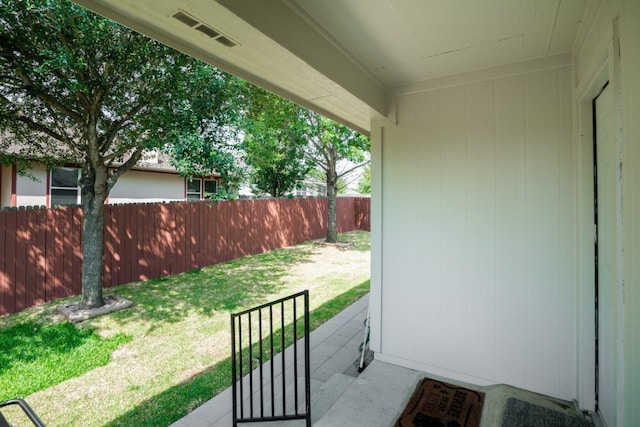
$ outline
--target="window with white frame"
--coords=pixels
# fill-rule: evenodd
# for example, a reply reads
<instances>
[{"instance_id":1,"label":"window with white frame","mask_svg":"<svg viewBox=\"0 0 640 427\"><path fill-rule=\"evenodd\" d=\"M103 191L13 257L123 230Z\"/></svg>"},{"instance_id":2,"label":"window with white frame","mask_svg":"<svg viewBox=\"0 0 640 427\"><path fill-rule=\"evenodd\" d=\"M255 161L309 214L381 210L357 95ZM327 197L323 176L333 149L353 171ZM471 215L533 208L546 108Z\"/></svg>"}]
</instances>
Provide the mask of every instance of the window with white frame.
<instances>
[{"instance_id":1,"label":"window with white frame","mask_svg":"<svg viewBox=\"0 0 640 427\"><path fill-rule=\"evenodd\" d=\"M202 178L186 178L186 196L187 200L202 200Z\"/></svg>"},{"instance_id":2,"label":"window with white frame","mask_svg":"<svg viewBox=\"0 0 640 427\"><path fill-rule=\"evenodd\" d=\"M218 184L217 180L210 179L194 178L186 178L186 196L187 200L195 200L212 199L214 194L218 192Z\"/></svg>"},{"instance_id":3,"label":"window with white frame","mask_svg":"<svg viewBox=\"0 0 640 427\"><path fill-rule=\"evenodd\" d=\"M79 183L80 169L76 168L63 167L51 168L50 187L50 206L53 207L64 205L76 205L81 203L81 193Z\"/></svg>"},{"instance_id":4,"label":"window with white frame","mask_svg":"<svg viewBox=\"0 0 640 427\"><path fill-rule=\"evenodd\" d=\"M204 198L209 199L213 198L216 193L217 193L218 189L218 183L216 180L206 179L204 181Z\"/></svg>"}]
</instances>

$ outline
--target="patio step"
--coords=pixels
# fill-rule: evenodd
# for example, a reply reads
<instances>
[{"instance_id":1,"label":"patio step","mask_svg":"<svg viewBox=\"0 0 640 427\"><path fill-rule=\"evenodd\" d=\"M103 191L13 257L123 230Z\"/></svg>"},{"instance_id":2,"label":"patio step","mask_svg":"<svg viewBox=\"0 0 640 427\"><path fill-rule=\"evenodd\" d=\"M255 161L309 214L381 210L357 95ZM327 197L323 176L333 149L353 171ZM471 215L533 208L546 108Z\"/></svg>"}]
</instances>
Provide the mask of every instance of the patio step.
<instances>
[{"instance_id":1,"label":"patio step","mask_svg":"<svg viewBox=\"0 0 640 427\"><path fill-rule=\"evenodd\" d=\"M420 376L419 372L374 360L352 383L313 427L363 427L386 427L393 425L398 416L414 389Z\"/></svg>"},{"instance_id":2,"label":"patio step","mask_svg":"<svg viewBox=\"0 0 640 427\"><path fill-rule=\"evenodd\" d=\"M333 375L324 384L312 379L311 401L312 405L311 415L312 413L312 425L315 425L330 408L335 404L345 391L349 388L356 378L348 375L338 373ZM251 423L252 427L304 427L306 423L302 420L295 420L293 421L280 421Z\"/></svg>"},{"instance_id":3,"label":"patio step","mask_svg":"<svg viewBox=\"0 0 640 427\"><path fill-rule=\"evenodd\" d=\"M351 385L357 379L348 375L338 373L333 375L322 387L317 396L312 396L312 424L315 425L322 417L335 403Z\"/></svg>"}]
</instances>

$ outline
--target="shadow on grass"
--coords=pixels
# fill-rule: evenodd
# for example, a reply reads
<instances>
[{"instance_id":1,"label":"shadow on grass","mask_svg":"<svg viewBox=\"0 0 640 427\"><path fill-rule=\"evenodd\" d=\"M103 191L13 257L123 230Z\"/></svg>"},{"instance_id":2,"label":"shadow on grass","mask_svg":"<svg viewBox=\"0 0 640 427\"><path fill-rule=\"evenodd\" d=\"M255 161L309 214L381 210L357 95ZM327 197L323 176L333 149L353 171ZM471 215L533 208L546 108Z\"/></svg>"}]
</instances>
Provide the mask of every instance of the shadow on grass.
<instances>
[{"instance_id":1,"label":"shadow on grass","mask_svg":"<svg viewBox=\"0 0 640 427\"><path fill-rule=\"evenodd\" d=\"M115 287L105 291L115 293L134 302L134 308L114 313L111 318L120 323L125 323L134 319L148 320L154 323L165 322L171 323L180 321L193 312L204 315L209 315L215 312L225 312L238 311L264 302L284 288L283 280L294 266L307 262L317 249L310 241L304 244L245 257L167 277ZM339 235L341 239L352 241L354 244L343 250L365 252L370 250L370 240L368 232L351 232Z\"/></svg>"},{"instance_id":2,"label":"shadow on grass","mask_svg":"<svg viewBox=\"0 0 640 427\"><path fill-rule=\"evenodd\" d=\"M231 386L231 358L229 357L190 379L166 390L143 402L135 408L105 425L107 427L140 426L167 426L178 420L227 388ZM313 330L334 316L354 302L369 292L369 280L359 285L323 304L310 313L310 325Z\"/></svg>"},{"instance_id":3,"label":"shadow on grass","mask_svg":"<svg viewBox=\"0 0 640 427\"><path fill-rule=\"evenodd\" d=\"M348 250L362 252L369 252L371 249L370 236L370 232L358 231L348 232L346 235L341 235L339 240L342 241L343 240L347 241L352 242L352 245L343 250Z\"/></svg>"},{"instance_id":4,"label":"shadow on grass","mask_svg":"<svg viewBox=\"0 0 640 427\"><path fill-rule=\"evenodd\" d=\"M291 267L308 261L315 249L310 245L302 245L283 249L237 259L207 267L193 270L177 275L116 287L108 290L134 302L135 306L131 309L121 311L113 314L112 318L118 322L125 323L135 318L155 322L177 322L194 312L204 315L209 315L215 312L227 312L234 311L257 304L283 288L283 280Z\"/></svg>"}]
</instances>

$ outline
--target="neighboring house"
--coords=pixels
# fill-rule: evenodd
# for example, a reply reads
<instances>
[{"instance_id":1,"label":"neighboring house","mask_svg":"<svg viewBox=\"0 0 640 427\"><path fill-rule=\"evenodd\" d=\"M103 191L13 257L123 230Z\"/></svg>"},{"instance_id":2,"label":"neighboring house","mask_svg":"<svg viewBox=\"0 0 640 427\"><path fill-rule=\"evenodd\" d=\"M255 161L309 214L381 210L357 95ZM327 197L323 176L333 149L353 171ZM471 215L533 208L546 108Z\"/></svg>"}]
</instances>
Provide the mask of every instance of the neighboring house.
<instances>
[{"instance_id":1,"label":"neighboring house","mask_svg":"<svg viewBox=\"0 0 640 427\"><path fill-rule=\"evenodd\" d=\"M320 179L312 177L306 177L292 193L291 196L302 197L319 197L326 196L326 183ZM245 199L268 197L272 197L268 194L256 194L251 185L247 183L244 183L239 186L238 193L239 197Z\"/></svg>"},{"instance_id":2,"label":"neighboring house","mask_svg":"<svg viewBox=\"0 0 640 427\"><path fill-rule=\"evenodd\" d=\"M295 196L304 197L327 196L326 183L319 179L311 178L305 178L299 185L294 192Z\"/></svg>"},{"instance_id":3,"label":"neighboring house","mask_svg":"<svg viewBox=\"0 0 640 427\"><path fill-rule=\"evenodd\" d=\"M191 179L183 177L168 163L166 156L154 154L146 157L135 167L121 175L111 191L107 200L108 204L162 202L192 200L202 200L217 192L221 178L217 176L200 177ZM53 207L61 205L80 204L80 188L78 184L80 169L76 166L71 165L49 169L35 162L30 172L33 177L18 175L13 167L0 165L0 207L40 206Z\"/></svg>"},{"instance_id":4,"label":"neighboring house","mask_svg":"<svg viewBox=\"0 0 640 427\"><path fill-rule=\"evenodd\" d=\"M293 191L291 195L297 197L319 197L326 196L326 186L313 181L309 181L305 180ZM249 184L242 184L239 189L238 192L239 197L245 199L272 197L268 194L255 194L254 191Z\"/></svg>"},{"instance_id":5,"label":"neighboring house","mask_svg":"<svg viewBox=\"0 0 640 427\"><path fill-rule=\"evenodd\" d=\"M429 0L328 0L179 0L168 2L149 0L75 0L88 7L170 45L369 134L372 141L372 206L371 343L376 359L478 384L504 383L578 403L584 410L595 411L608 426L640 426L640 91L640 0L489 0L477 1ZM203 35L202 25L234 42L232 47ZM178 20L173 17L180 10L194 19Z\"/></svg>"}]
</instances>

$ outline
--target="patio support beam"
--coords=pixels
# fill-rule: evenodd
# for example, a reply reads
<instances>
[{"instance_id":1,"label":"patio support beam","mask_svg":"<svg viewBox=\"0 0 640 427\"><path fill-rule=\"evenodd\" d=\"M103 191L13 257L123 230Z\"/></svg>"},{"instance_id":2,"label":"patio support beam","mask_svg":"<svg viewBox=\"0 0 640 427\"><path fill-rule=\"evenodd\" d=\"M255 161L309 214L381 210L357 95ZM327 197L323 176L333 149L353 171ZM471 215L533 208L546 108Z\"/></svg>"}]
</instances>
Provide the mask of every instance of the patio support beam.
<instances>
[{"instance_id":1,"label":"patio support beam","mask_svg":"<svg viewBox=\"0 0 640 427\"><path fill-rule=\"evenodd\" d=\"M282 0L274 0L266 2L262 0L215 0L220 4L301 59L315 69L365 103L382 117L386 117L389 111L390 103L389 98L383 86L361 66L357 63L342 50L336 41L326 34L301 10L294 8L293 4Z\"/></svg>"}]
</instances>

